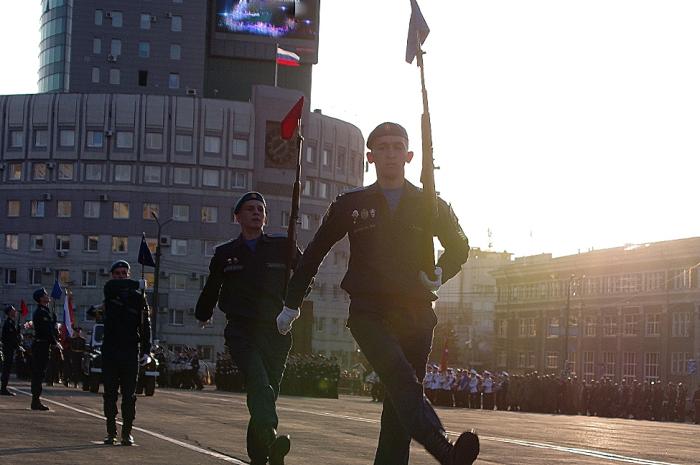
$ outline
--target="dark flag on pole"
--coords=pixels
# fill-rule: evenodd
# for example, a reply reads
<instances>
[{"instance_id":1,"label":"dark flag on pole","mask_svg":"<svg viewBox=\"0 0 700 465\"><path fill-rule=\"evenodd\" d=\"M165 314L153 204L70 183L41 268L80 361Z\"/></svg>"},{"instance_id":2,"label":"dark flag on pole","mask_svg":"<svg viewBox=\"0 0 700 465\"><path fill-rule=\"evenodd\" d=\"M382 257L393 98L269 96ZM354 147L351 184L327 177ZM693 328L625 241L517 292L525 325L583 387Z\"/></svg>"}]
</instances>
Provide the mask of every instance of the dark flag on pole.
<instances>
[{"instance_id":1,"label":"dark flag on pole","mask_svg":"<svg viewBox=\"0 0 700 465\"><path fill-rule=\"evenodd\" d=\"M56 279L51 293L51 297L55 300L60 299L63 293L63 292L60 285L58 281L58 279Z\"/></svg>"},{"instance_id":2,"label":"dark flag on pole","mask_svg":"<svg viewBox=\"0 0 700 465\"><path fill-rule=\"evenodd\" d=\"M430 31L418 5L416 0L411 0L411 14L407 41L406 56L406 60L409 64L413 62L419 50L419 46L424 43Z\"/></svg>"},{"instance_id":3,"label":"dark flag on pole","mask_svg":"<svg viewBox=\"0 0 700 465\"><path fill-rule=\"evenodd\" d=\"M143 232L138 257L138 263L142 265L151 267L155 267L155 262L151 252L148 246L146 240L146 236Z\"/></svg>"},{"instance_id":4,"label":"dark flag on pole","mask_svg":"<svg viewBox=\"0 0 700 465\"><path fill-rule=\"evenodd\" d=\"M291 139L294 134L294 132L298 127L300 119L301 121L304 102L304 97L302 96L298 101L292 108L284 118L281 122L281 138L287 140Z\"/></svg>"}]
</instances>

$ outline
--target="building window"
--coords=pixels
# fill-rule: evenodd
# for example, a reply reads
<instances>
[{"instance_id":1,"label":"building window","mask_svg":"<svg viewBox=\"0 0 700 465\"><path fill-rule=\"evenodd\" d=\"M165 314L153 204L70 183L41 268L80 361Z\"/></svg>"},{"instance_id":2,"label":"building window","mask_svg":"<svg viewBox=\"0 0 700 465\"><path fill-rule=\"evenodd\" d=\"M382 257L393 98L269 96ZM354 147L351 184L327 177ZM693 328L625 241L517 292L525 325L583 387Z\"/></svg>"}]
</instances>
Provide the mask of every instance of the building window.
<instances>
[{"instance_id":1,"label":"building window","mask_svg":"<svg viewBox=\"0 0 700 465\"><path fill-rule=\"evenodd\" d=\"M91 79L92 83L99 83L100 81L100 68L98 67L93 67L92 70Z\"/></svg>"},{"instance_id":2,"label":"building window","mask_svg":"<svg viewBox=\"0 0 700 465\"><path fill-rule=\"evenodd\" d=\"M98 164L87 164L85 170L85 180L90 181L102 181L102 165Z\"/></svg>"},{"instance_id":3,"label":"building window","mask_svg":"<svg viewBox=\"0 0 700 465\"><path fill-rule=\"evenodd\" d=\"M149 58L150 56L150 42L139 42L138 47L138 51L139 57L144 58Z\"/></svg>"},{"instance_id":4,"label":"building window","mask_svg":"<svg viewBox=\"0 0 700 465\"><path fill-rule=\"evenodd\" d=\"M112 68L111 70L110 68L109 79L109 83L113 85L119 85L120 83L120 70L118 69Z\"/></svg>"},{"instance_id":5,"label":"building window","mask_svg":"<svg viewBox=\"0 0 700 465\"><path fill-rule=\"evenodd\" d=\"M19 244L18 235L16 234L6 234L5 237L5 248L8 250L18 250L19 248Z\"/></svg>"},{"instance_id":6,"label":"building window","mask_svg":"<svg viewBox=\"0 0 700 465\"><path fill-rule=\"evenodd\" d=\"M102 50L102 40L99 38L93 38L93 53L96 54L101 54Z\"/></svg>"},{"instance_id":7,"label":"building window","mask_svg":"<svg viewBox=\"0 0 700 465\"><path fill-rule=\"evenodd\" d=\"M304 181L302 192L302 195L309 197L313 195L313 181L308 179Z\"/></svg>"},{"instance_id":8,"label":"building window","mask_svg":"<svg viewBox=\"0 0 700 465\"><path fill-rule=\"evenodd\" d=\"M140 16L140 28L146 30L151 29L151 14L149 13L142 13Z\"/></svg>"},{"instance_id":9,"label":"building window","mask_svg":"<svg viewBox=\"0 0 700 465\"><path fill-rule=\"evenodd\" d=\"M100 218L100 201L84 201L84 205L83 214L84 218Z\"/></svg>"},{"instance_id":10,"label":"building window","mask_svg":"<svg viewBox=\"0 0 700 465\"><path fill-rule=\"evenodd\" d=\"M124 236L112 236L112 253L128 253L128 237Z\"/></svg>"},{"instance_id":11,"label":"building window","mask_svg":"<svg viewBox=\"0 0 700 465\"><path fill-rule=\"evenodd\" d=\"M171 254L177 256L187 256L187 249L188 241L185 239L171 239Z\"/></svg>"},{"instance_id":12,"label":"building window","mask_svg":"<svg viewBox=\"0 0 700 465\"><path fill-rule=\"evenodd\" d=\"M319 180L318 187L318 196L323 199L327 199L329 195L329 187L328 183L320 181Z\"/></svg>"},{"instance_id":13,"label":"building window","mask_svg":"<svg viewBox=\"0 0 700 465\"><path fill-rule=\"evenodd\" d=\"M178 309L169 309L169 324L173 326L184 326L184 310Z\"/></svg>"},{"instance_id":14,"label":"building window","mask_svg":"<svg viewBox=\"0 0 700 465\"><path fill-rule=\"evenodd\" d=\"M689 312L681 312L677 313L672 313L672 337L689 337L690 321L691 321Z\"/></svg>"},{"instance_id":15,"label":"building window","mask_svg":"<svg viewBox=\"0 0 700 465\"><path fill-rule=\"evenodd\" d=\"M68 235L56 235L56 251L69 251L70 249L70 236Z\"/></svg>"},{"instance_id":16,"label":"building window","mask_svg":"<svg viewBox=\"0 0 700 465\"><path fill-rule=\"evenodd\" d=\"M172 16L171 21L171 31L174 32L178 32L182 31L182 17L180 16Z\"/></svg>"},{"instance_id":17,"label":"building window","mask_svg":"<svg viewBox=\"0 0 700 465\"><path fill-rule=\"evenodd\" d=\"M309 230L310 228L310 216L307 214L302 213L300 216L301 222L301 229L304 230Z\"/></svg>"},{"instance_id":18,"label":"building window","mask_svg":"<svg viewBox=\"0 0 700 465\"><path fill-rule=\"evenodd\" d=\"M637 354L634 352L623 352L623 379L628 382L636 380L636 363L637 365L636 356Z\"/></svg>"},{"instance_id":19,"label":"building window","mask_svg":"<svg viewBox=\"0 0 700 465\"><path fill-rule=\"evenodd\" d=\"M8 181L22 181L22 163L11 163L8 167Z\"/></svg>"},{"instance_id":20,"label":"building window","mask_svg":"<svg viewBox=\"0 0 700 465\"><path fill-rule=\"evenodd\" d=\"M345 149L339 149L339 151L338 155L336 159L336 172L339 174L345 174L346 170L346 154L344 150Z\"/></svg>"},{"instance_id":21,"label":"building window","mask_svg":"<svg viewBox=\"0 0 700 465\"><path fill-rule=\"evenodd\" d=\"M169 81L168 81L170 90L171 89L179 89L180 87L180 77L179 73L170 73L169 76Z\"/></svg>"},{"instance_id":22,"label":"building window","mask_svg":"<svg viewBox=\"0 0 700 465\"><path fill-rule=\"evenodd\" d=\"M202 182L203 186L210 187L219 187L220 185L219 179L220 175L219 170L202 169Z\"/></svg>"},{"instance_id":23,"label":"building window","mask_svg":"<svg viewBox=\"0 0 700 465\"><path fill-rule=\"evenodd\" d=\"M282 211L281 214L281 225L283 228L287 228L289 224L290 217L290 213L287 211Z\"/></svg>"},{"instance_id":24,"label":"building window","mask_svg":"<svg viewBox=\"0 0 700 465\"><path fill-rule=\"evenodd\" d=\"M47 167L46 163L33 163L32 168L32 180L47 180Z\"/></svg>"},{"instance_id":25,"label":"building window","mask_svg":"<svg viewBox=\"0 0 700 465\"><path fill-rule=\"evenodd\" d=\"M97 272L93 271L83 270L82 273L81 285L84 287L89 287L93 288L97 286Z\"/></svg>"},{"instance_id":26,"label":"building window","mask_svg":"<svg viewBox=\"0 0 700 465\"><path fill-rule=\"evenodd\" d=\"M175 143L177 152L183 152L192 153L192 136L188 135L178 134L176 137Z\"/></svg>"},{"instance_id":27,"label":"building window","mask_svg":"<svg viewBox=\"0 0 700 465\"><path fill-rule=\"evenodd\" d=\"M583 372L584 376L587 380L591 380L595 378L595 355L593 351L583 351Z\"/></svg>"},{"instance_id":28,"label":"building window","mask_svg":"<svg viewBox=\"0 0 700 465\"><path fill-rule=\"evenodd\" d=\"M31 217L39 218L43 218L45 215L45 201L32 200L30 204L30 213Z\"/></svg>"},{"instance_id":29,"label":"building window","mask_svg":"<svg viewBox=\"0 0 700 465\"><path fill-rule=\"evenodd\" d=\"M659 314L650 314L646 315L645 336L660 336L660 331L661 315Z\"/></svg>"},{"instance_id":30,"label":"building window","mask_svg":"<svg viewBox=\"0 0 700 465\"><path fill-rule=\"evenodd\" d=\"M146 132L146 149L151 150L156 150L160 151L163 147L163 137L162 133L150 132Z\"/></svg>"},{"instance_id":31,"label":"building window","mask_svg":"<svg viewBox=\"0 0 700 465\"><path fill-rule=\"evenodd\" d=\"M170 59L175 60L180 60L181 58L181 46L178 44L171 44L170 47Z\"/></svg>"},{"instance_id":32,"label":"building window","mask_svg":"<svg viewBox=\"0 0 700 465\"><path fill-rule=\"evenodd\" d=\"M615 374L616 352L603 352L603 376L610 378L615 378Z\"/></svg>"},{"instance_id":33,"label":"building window","mask_svg":"<svg viewBox=\"0 0 700 465\"><path fill-rule=\"evenodd\" d=\"M506 338L507 336L507 320L505 319L498 319L496 322L496 336L500 338Z\"/></svg>"},{"instance_id":34,"label":"building window","mask_svg":"<svg viewBox=\"0 0 700 465\"><path fill-rule=\"evenodd\" d=\"M71 163L58 163L58 180L74 180L74 165Z\"/></svg>"},{"instance_id":35,"label":"building window","mask_svg":"<svg viewBox=\"0 0 700 465\"><path fill-rule=\"evenodd\" d=\"M116 147L119 149L133 149L134 145L134 133L131 131L118 131L116 139Z\"/></svg>"},{"instance_id":36,"label":"building window","mask_svg":"<svg viewBox=\"0 0 700 465\"><path fill-rule=\"evenodd\" d=\"M617 331L618 317L616 316L603 316L603 336L617 336Z\"/></svg>"},{"instance_id":37,"label":"building window","mask_svg":"<svg viewBox=\"0 0 700 465\"><path fill-rule=\"evenodd\" d=\"M159 204L155 203L143 203L143 214L142 218L145 220L154 220L153 214L159 217Z\"/></svg>"},{"instance_id":38,"label":"building window","mask_svg":"<svg viewBox=\"0 0 700 465\"><path fill-rule=\"evenodd\" d=\"M189 205L173 205L173 217L174 221L178 221L185 222L189 221Z\"/></svg>"},{"instance_id":39,"label":"building window","mask_svg":"<svg viewBox=\"0 0 700 465\"><path fill-rule=\"evenodd\" d=\"M244 139L234 138L232 142L232 152L233 156L244 158L248 157L248 140Z\"/></svg>"},{"instance_id":40,"label":"building window","mask_svg":"<svg viewBox=\"0 0 700 465\"><path fill-rule=\"evenodd\" d=\"M41 285L42 281L41 276L42 272L41 268L32 268L30 269L29 270L29 283L32 285Z\"/></svg>"},{"instance_id":41,"label":"building window","mask_svg":"<svg viewBox=\"0 0 700 465\"><path fill-rule=\"evenodd\" d=\"M110 45L110 53L113 57L117 57L121 55L122 53L122 44L121 40L117 39L112 39Z\"/></svg>"},{"instance_id":42,"label":"building window","mask_svg":"<svg viewBox=\"0 0 700 465\"><path fill-rule=\"evenodd\" d=\"M186 290L186 283L187 275L183 274L174 273L170 275L170 290Z\"/></svg>"},{"instance_id":43,"label":"building window","mask_svg":"<svg viewBox=\"0 0 700 465\"><path fill-rule=\"evenodd\" d=\"M187 185L191 185L191 171L189 168L175 167L174 170L174 184Z\"/></svg>"},{"instance_id":44,"label":"building window","mask_svg":"<svg viewBox=\"0 0 700 465\"><path fill-rule=\"evenodd\" d=\"M546 368L549 369L557 369L559 365L559 353L557 352L547 352L546 359Z\"/></svg>"},{"instance_id":45,"label":"building window","mask_svg":"<svg viewBox=\"0 0 700 465\"><path fill-rule=\"evenodd\" d=\"M119 28L123 26L123 16L122 12L118 11L112 11L111 14L112 22L112 26L115 27L119 27Z\"/></svg>"},{"instance_id":46,"label":"building window","mask_svg":"<svg viewBox=\"0 0 700 465\"><path fill-rule=\"evenodd\" d=\"M312 146L307 146L306 151L306 162L311 164L315 163L316 153L316 147Z\"/></svg>"},{"instance_id":47,"label":"building window","mask_svg":"<svg viewBox=\"0 0 700 465\"><path fill-rule=\"evenodd\" d=\"M655 381L658 379L659 357L659 352L649 352L644 354L644 377L645 381Z\"/></svg>"},{"instance_id":48,"label":"building window","mask_svg":"<svg viewBox=\"0 0 700 465\"><path fill-rule=\"evenodd\" d=\"M72 215L72 201L57 201L57 217L62 218L70 218Z\"/></svg>"},{"instance_id":49,"label":"building window","mask_svg":"<svg viewBox=\"0 0 700 465\"><path fill-rule=\"evenodd\" d=\"M95 25L102 25L103 23L103 10L99 9L98 8L95 12L94 19Z\"/></svg>"},{"instance_id":50,"label":"building window","mask_svg":"<svg viewBox=\"0 0 700 465\"><path fill-rule=\"evenodd\" d=\"M217 245L217 241L211 240L204 240L203 243L204 250L203 251L203 255L207 257L211 257L214 255L216 246Z\"/></svg>"},{"instance_id":51,"label":"building window","mask_svg":"<svg viewBox=\"0 0 700 465\"><path fill-rule=\"evenodd\" d=\"M674 375L683 375L683 376L688 374L687 368L688 362L691 358L691 354L686 352L672 352L671 355L671 374Z\"/></svg>"},{"instance_id":52,"label":"building window","mask_svg":"<svg viewBox=\"0 0 700 465\"><path fill-rule=\"evenodd\" d=\"M5 276L4 283L7 285L16 285L17 283L17 270L13 268L6 268L5 271Z\"/></svg>"},{"instance_id":53,"label":"building window","mask_svg":"<svg viewBox=\"0 0 700 465\"><path fill-rule=\"evenodd\" d=\"M48 130L40 129L42 130L34 130L34 148L46 148L48 145Z\"/></svg>"},{"instance_id":54,"label":"building window","mask_svg":"<svg viewBox=\"0 0 700 465\"><path fill-rule=\"evenodd\" d=\"M84 251L91 252L98 252L99 236L95 235L87 235L85 236L84 237Z\"/></svg>"},{"instance_id":55,"label":"building window","mask_svg":"<svg viewBox=\"0 0 700 465\"><path fill-rule=\"evenodd\" d=\"M162 171L160 166L145 166L144 171L144 181L147 183L161 183L161 175Z\"/></svg>"},{"instance_id":56,"label":"building window","mask_svg":"<svg viewBox=\"0 0 700 465\"><path fill-rule=\"evenodd\" d=\"M322 152L322 167L326 168L330 167L331 161L331 153L329 149L323 149Z\"/></svg>"},{"instance_id":57,"label":"building window","mask_svg":"<svg viewBox=\"0 0 700 465\"><path fill-rule=\"evenodd\" d=\"M113 219L129 219L129 202L113 202Z\"/></svg>"},{"instance_id":58,"label":"building window","mask_svg":"<svg viewBox=\"0 0 700 465\"><path fill-rule=\"evenodd\" d=\"M560 317L551 317L548 319L547 332L547 337L557 337L560 335L559 318Z\"/></svg>"},{"instance_id":59,"label":"building window","mask_svg":"<svg viewBox=\"0 0 700 465\"><path fill-rule=\"evenodd\" d=\"M131 182L131 165L115 165L114 174L114 180L117 182Z\"/></svg>"},{"instance_id":60,"label":"building window","mask_svg":"<svg viewBox=\"0 0 700 465\"><path fill-rule=\"evenodd\" d=\"M102 148L104 143L104 135L102 131L87 131L87 148Z\"/></svg>"},{"instance_id":61,"label":"building window","mask_svg":"<svg viewBox=\"0 0 700 465\"><path fill-rule=\"evenodd\" d=\"M623 333L624 336L639 336L639 314L624 314Z\"/></svg>"},{"instance_id":62,"label":"building window","mask_svg":"<svg viewBox=\"0 0 700 465\"><path fill-rule=\"evenodd\" d=\"M535 318L520 318L519 321L519 326L518 331L519 337L535 337L536 335Z\"/></svg>"},{"instance_id":63,"label":"building window","mask_svg":"<svg viewBox=\"0 0 700 465\"><path fill-rule=\"evenodd\" d=\"M217 207L207 206L203 206L201 209L201 223L217 223L218 211Z\"/></svg>"},{"instance_id":64,"label":"building window","mask_svg":"<svg viewBox=\"0 0 700 465\"><path fill-rule=\"evenodd\" d=\"M214 360L213 356L214 352L213 346L206 346L198 345L197 348L200 360L214 361Z\"/></svg>"},{"instance_id":65,"label":"building window","mask_svg":"<svg viewBox=\"0 0 700 465\"><path fill-rule=\"evenodd\" d=\"M18 200L8 200L7 203L7 217L19 217L20 215L20 201Z\"/></svg>"},{"instance_id":66,"label":"building window","mask_svg":"<svg viewBox=\"0 0 700 465\"><path fill-rule=\"evenodd\" d=\"M9 132L9 147L17 149L24 147L24 131L14 130Z\"/></svg>"},{"instance_id":67,"label":"building window","mask_svg":"<svg viewBox=\"0 0 700 465\"><path fill-rule=\"evenodd\" d=\"M221 154L221 138L218 136L204 136L204 149L205 153L217 154Z\"/></svg>"},{"instance_id":68,"label":"building window","mask_svg":"<svg viewBox=\"0 0 700 465\"><path fill-rule=\"evenodd\" d=\"M33 251L40 251L44 249L44 239L43 235L30 235L30 250Z\"/></svg>"},{"instance_id":69,"label":"building window","mask_svg":"<svg viewBox=\"0 0 700 465\"><path fill-rule=\"evenodd\" d=\"M56 270L55 273L55 277L59 282L61 284L65 287L69 284L73 284L69 270Z\"/></svg>"},{"instance_id":70,"label":"building window","mask_svg":"<svg viewBox=\"0 0 700 465\"><path fill-rule=\"evenodd\" d=\"M597 325L596 317L590 316L584 318L584 336L589 337L596 337L596 323Z\"/></svg>"},{"instance_id":71,"label":"building window","mask_svg":"<svg viewBox=\"0 0 700 465\"><path fill-rule=\"evenodd\" d=\"M248 184L247 181L248 176L245 172L233 171L231 174L231 189L247 189Z\"/></svg>"}]
</instances>

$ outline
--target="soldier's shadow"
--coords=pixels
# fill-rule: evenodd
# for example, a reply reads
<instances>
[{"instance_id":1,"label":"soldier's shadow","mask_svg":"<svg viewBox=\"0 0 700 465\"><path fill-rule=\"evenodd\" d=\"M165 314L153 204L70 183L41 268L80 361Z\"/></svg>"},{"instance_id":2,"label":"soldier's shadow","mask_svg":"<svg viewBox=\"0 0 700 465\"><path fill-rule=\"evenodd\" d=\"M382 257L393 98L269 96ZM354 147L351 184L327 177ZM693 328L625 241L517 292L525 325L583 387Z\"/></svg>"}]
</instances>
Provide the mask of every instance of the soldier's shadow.
<instances>
[{"instance_id":1,"label":"soldier's shadow","mask_svg":"<svg viewBox=\"0 0 700 465\"><path fill-rule=\"evenodd\" d=\"M16 448L0 449L0 457L5 456L29 454L40 454L54 452L75 451L93 449L106 447L102 444L84 444L80 445L65 446L53 447L44 447L38 448L34 447L30 448Z\"/></svg>"}]
</instances>

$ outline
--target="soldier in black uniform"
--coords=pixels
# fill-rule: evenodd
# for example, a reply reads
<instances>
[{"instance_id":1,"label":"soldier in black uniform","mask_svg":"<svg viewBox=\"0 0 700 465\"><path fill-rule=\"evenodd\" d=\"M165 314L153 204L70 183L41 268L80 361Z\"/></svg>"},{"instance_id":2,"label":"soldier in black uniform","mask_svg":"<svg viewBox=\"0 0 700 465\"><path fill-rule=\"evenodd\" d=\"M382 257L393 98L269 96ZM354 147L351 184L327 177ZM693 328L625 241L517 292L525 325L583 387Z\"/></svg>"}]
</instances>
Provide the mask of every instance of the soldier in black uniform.
<instances>
[{"instance_id":1,"label":"soldier in black uniform","mask_svg":"<svg viewBox=\"0 0 700 465\"><path fill-rule=\"evenodd\" d=\"M3 325L1 338L2 344L2 349L4 361L2 367L2 373L0 376L0 395L11 396L16 395L7 389L10 373L14 359L15 353L21 345L21 335L17 320L18 313L14 306L8 305L5 309L6 318Z\"/></svg>"},{"instance_id":2,"label":"soldier in black uniform","mask_svg":"<svg viewBox=\"0 0 700 465\"><path fill-rule=\"evenodd\" d=\"M114 444L116 440L117 391L121 390L122 398L121 406L123 423L121 438L121 445L131 446L134 442L131 432L135 415L136 396L135 391L140 363L145 364L150 361L151 331L148 303L140 289L142 285L137 281L130 279L130 265L125 260L119 260L111 266L111 279L104 285L104 336L102 350L104 393L104 414L106 418L107 434L104 440L104 444Z\"/></svg>"},{"instance_id":3,"label":"soldier in black uniform","mask_svg":"<svg viewBox=\"0 0 700 465\"><path fill-rule=\"evenodd\" d=\"M40 397L42 392L42 384L45 379L51 348L61 349L58 337L57 323L55 314L47 307L51 300L47 292L44 288L39 288L33 293L33 297L38 305L33 315L33 321L34 337L32 345L32 374L31 385L32 397L31 410L49 410L48 407L41 403Z\"/></svg>"},{"instance_id":4,"label":"soldier in black uniform","mask_svg":"<svg viewBox=\"0 0 700 465\"><path fill-rule=\"evenodd\" d=\"M278 418L275 405L292 340L291 335L279 335L275 323L276 314L282 306L285 286L286 262L289 255L287 236L272 236L262 232L267 216L265 200L259 192L248 192L241 197L233 210L241 227L241 233L237 238L218 246L210 263L210 273L196 306L196 318L202 322L208 321L212 316L215 303L225 313L228 321L224 332L225 342L236 365L244 375L247 394L247 404L251 416L247 433L247 450L252 464L266 464L269 456L270 465L281 465L290 448L290 438L285 435L277 436Z\"/></svg>"},{"instance_id":5,"label":"soldier in black uniform","mask_svg":"<svg viewBox=\"0 0 700 465\"><path fill-rule=\"evenodd\" d=\"M378 181L374 184L340 195L330 206L317 233L307 248L290 284L285 306L277 319L281 334L289 331L304 297L304 292L331 247L345 236L349 236L351 254L348 270L341 285L351 298L348 326L363 352L384 383L386 389L379 441L374 464L404 465L408 463L410 440L415 439L443 465L472 464L479 452L478 437L472 433L463 433L454 445L447 440L443 426L423 393L422 382L437 320L431 305L437 297L435 292L441 284L456 275L468 256L468 242L451 208L440 198L438 219L429 231L425 220L429 217L428 202L420 189L405 180L404 173L405 164L411 161L413 153L408 150L408 138L404 127L394 123L383 123L373 130L367 141L367 161L376 165ZM435 270L436 280L431 280L423 270L424 262L434 254L432 235L437 235L445 249Z\"/></svg>"},{"instance_id":6,"label":"soldier in black uniform","mask_svg":"<svg viewBox=\"0 0 700 465\"><path fill-rule=\"evenodd\" d=\"M77 387L83 376L81 364L85 349L86 341L82 334L82 328L78 327L74 330L73 338L72 336L69 341L70 345L70 368L71 370L70 377L75 387Z\"/></svg>"}]
</instances>

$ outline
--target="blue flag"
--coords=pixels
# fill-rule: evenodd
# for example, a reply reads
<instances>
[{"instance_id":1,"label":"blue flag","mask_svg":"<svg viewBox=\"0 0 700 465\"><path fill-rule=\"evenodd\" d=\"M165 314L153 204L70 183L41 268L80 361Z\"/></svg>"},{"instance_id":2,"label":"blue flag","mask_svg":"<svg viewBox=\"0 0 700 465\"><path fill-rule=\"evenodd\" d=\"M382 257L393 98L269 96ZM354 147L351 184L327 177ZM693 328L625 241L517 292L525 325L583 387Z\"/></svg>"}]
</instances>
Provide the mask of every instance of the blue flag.
<instances>
[{"instance_id":1,"label":"blue flag","mask_svg":"<svg viewBox=\"0 0 700 465\"><path fill-rule=\"evenodd\" d=\"M51 296L54 300L59 299L60 299L63 293L62 289L57 279L56 278L53 288L51 292Z\"/></svg>"},{"instance_id":2,"label":"blue flag","mask_svg":"<svg viewBox=\"0 0 700 465\"><path fill-rule=\"evenodd\" d=\"M406 56L406 61L411 64L419 51L419 45L424 43L430 31L418 5L416 0L411 0L411 14L407 41Z\"/></svg>"},{"instance_id":3,"label":"blue flag","mask_svg":"<svg viewBox=\"0 0 700 465\"><path fill-rule=\"evenodd\" d=\"M138 257L138 263L142 265L151 267L155 267L155 262L146 241L146 236L143 232Z\"/></svg>"}]
</instances>

